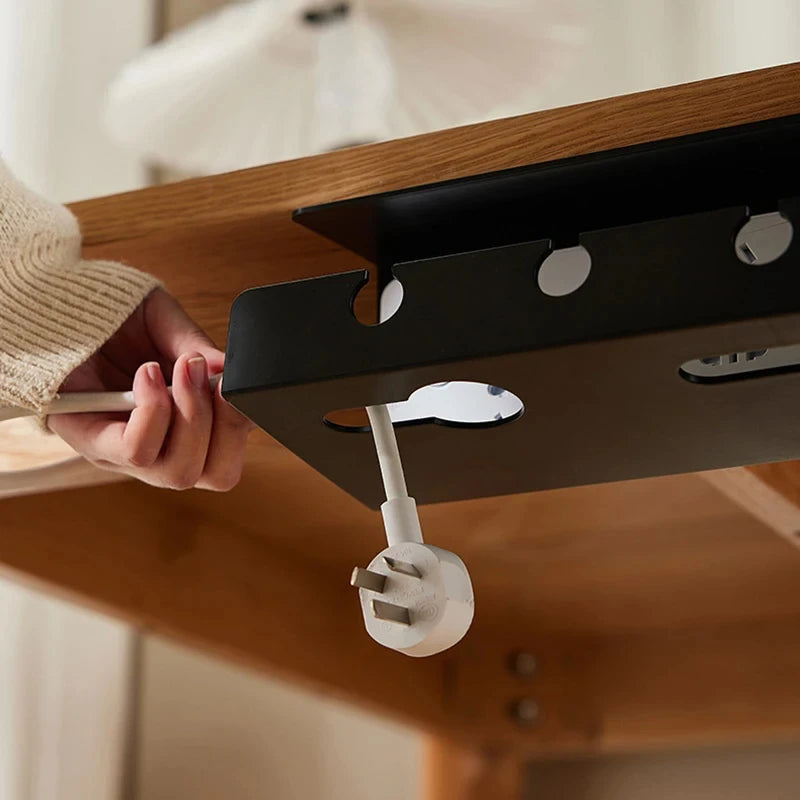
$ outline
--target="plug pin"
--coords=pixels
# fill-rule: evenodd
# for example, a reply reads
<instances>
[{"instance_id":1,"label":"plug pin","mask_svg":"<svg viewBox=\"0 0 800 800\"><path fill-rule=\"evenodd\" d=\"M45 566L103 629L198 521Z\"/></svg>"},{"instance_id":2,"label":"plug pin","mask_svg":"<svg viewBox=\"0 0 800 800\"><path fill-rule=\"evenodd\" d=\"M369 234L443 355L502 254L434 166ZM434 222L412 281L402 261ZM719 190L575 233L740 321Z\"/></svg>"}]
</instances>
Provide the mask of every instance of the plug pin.
<instances>
[{"instance_id":1,"label":"plug pin","mask_svg":"<svg viewBox=\"0 0 800 800\"><path fill-rule=\"evenodd\" d=\"M408 608L373 599L371 602L372 614L376 619L395 623L407 626L410 625L410 613Z\"/></svg>"},{"instance_id":2,"label":"plug pin","mask_svg":"<svg viewBox=\"0 0 800 800\"><path fill-rule=\"evenodd\" d=\"M351 586L380 593L384 591L386 576L367 569L356 567L353 571L350 582Z\"/></svg>"},{"instance_id":3,"label":"plug pin","mask_svg":"<svg viewBox=\"0 0 800 800\"><path fill-rule=\"evenodd\" d=\"M384 555L383 560L386 565L391 571L416 578L421 578L421 574L417 568L412 564L394 559Z\"/></svg>"}]
</instances>

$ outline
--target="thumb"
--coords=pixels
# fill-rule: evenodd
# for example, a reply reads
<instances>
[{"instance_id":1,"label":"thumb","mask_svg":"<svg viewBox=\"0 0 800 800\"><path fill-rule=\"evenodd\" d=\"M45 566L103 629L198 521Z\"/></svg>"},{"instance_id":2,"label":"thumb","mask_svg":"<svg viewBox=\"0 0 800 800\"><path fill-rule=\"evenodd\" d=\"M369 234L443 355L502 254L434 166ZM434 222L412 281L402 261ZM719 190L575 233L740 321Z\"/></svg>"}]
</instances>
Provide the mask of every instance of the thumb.
<instances>
[{"instance_id":1,"label":"thumb","mask_svg":"<svg viewBox=\"0 0 800 800\"><path fill-rule=\"evenodd\" d=\"M160 353L174 363L180 356L190 352L200 353L207 361L210 374L221 372L224 364L224 354L190 316L186 313L177 300L162 289L157 289L147 298L144 310L147 328L151 338Z\"/></svg>"}]
</instances>

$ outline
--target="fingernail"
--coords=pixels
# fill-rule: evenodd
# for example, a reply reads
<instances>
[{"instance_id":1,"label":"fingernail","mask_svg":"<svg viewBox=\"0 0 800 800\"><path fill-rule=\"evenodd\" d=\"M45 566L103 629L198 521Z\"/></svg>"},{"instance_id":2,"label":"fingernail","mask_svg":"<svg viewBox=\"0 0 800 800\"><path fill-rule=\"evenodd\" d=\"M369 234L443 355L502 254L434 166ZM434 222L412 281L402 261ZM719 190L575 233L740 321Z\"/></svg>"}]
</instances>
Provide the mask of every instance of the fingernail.
<instances>
[{"instance_id":1,"label":"fingernail","mask_svg":"<svg viewBox=\"0 0 800 800\"><path fill-rule=\"evenodd\" d=\"M155 362L147 364L145 368L146 374L150 382L154 385L163 385L164 381L163 374L159 364Z\"/></svg>"},{"instance_id":2,"label":"fingernail","mask_svg":"<svg viewBox=\"0 0 800 800\"><path fill-rule=\"evenodd\" d=\"M197 389L207 388L208 383L206 365L205 359L201 356L190 358L187 363L189 376L192 383Z\"/></svg>"}]
</instances>

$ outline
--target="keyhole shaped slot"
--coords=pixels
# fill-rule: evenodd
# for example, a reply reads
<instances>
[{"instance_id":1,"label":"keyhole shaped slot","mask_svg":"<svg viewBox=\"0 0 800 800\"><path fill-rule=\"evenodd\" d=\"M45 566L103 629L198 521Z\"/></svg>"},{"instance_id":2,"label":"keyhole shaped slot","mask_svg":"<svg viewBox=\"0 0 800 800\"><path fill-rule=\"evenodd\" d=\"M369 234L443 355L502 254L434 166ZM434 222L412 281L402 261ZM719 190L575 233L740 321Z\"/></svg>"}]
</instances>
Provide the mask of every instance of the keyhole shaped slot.
<instances>
[{"instance_id":1,"label":"keyhole shaped slot","mask_svg":"<svg viewBox=\"0 0 800 800\"><path fill-rule=\"evenodd\" d=\"M430 423L462 428L486 428L509 423L519 418L524 413L524 404L516 395L505 389L484 383L464 381L450 381L431 384L418 389L405 401L387 404L393 424L399 426ZM357 408L331 411L322 420L330 427L343 432L368 432L370 428L365 409Z\"/></svg>"}]
</instances>

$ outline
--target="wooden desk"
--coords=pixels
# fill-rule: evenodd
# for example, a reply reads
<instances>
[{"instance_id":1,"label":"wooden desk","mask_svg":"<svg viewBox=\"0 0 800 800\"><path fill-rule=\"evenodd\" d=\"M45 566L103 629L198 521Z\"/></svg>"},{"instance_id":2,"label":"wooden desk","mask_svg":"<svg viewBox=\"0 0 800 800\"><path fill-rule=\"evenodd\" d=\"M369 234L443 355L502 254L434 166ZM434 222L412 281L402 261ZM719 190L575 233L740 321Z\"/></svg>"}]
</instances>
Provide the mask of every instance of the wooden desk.
<instances>
[{"instance_id":1,"label":"wooden desk","mask_svg":"<svg viewBox=\"0 0 800 800\"><path fill-rule=\"evenodd\" d=\"M441 737L430 765L431 798L514 794L522 757L795 736L800 735L800 556L775 531L790 540L800 528L800 473L794 463L704 476L689 475L428 507L421 511L428 540L462 553L474 576L477 604L476 624L466 641L440 657L417 661L380 649L363 632L356 596L347 584L350 569L372 556L383 536L379 515L369 512L265 435L253 435L245 479L230 495L162 492L130 482L3 500L0 561L10 570L155 631L397 716ZM495 122L75 204L84 227L86 256L120 259L157 273L215 339L223 342L230 302L245 287L361 267L357 259L290 221L290 212L299 206L490 171L800 112L800 65L792 65ZM521 674L508 664L519 651L536 656L534 674ZM363 314L374 314L375 296L368 286L359 298ZM456 770L465 783L440 780Z\"/></svg>"}]
</instances>

